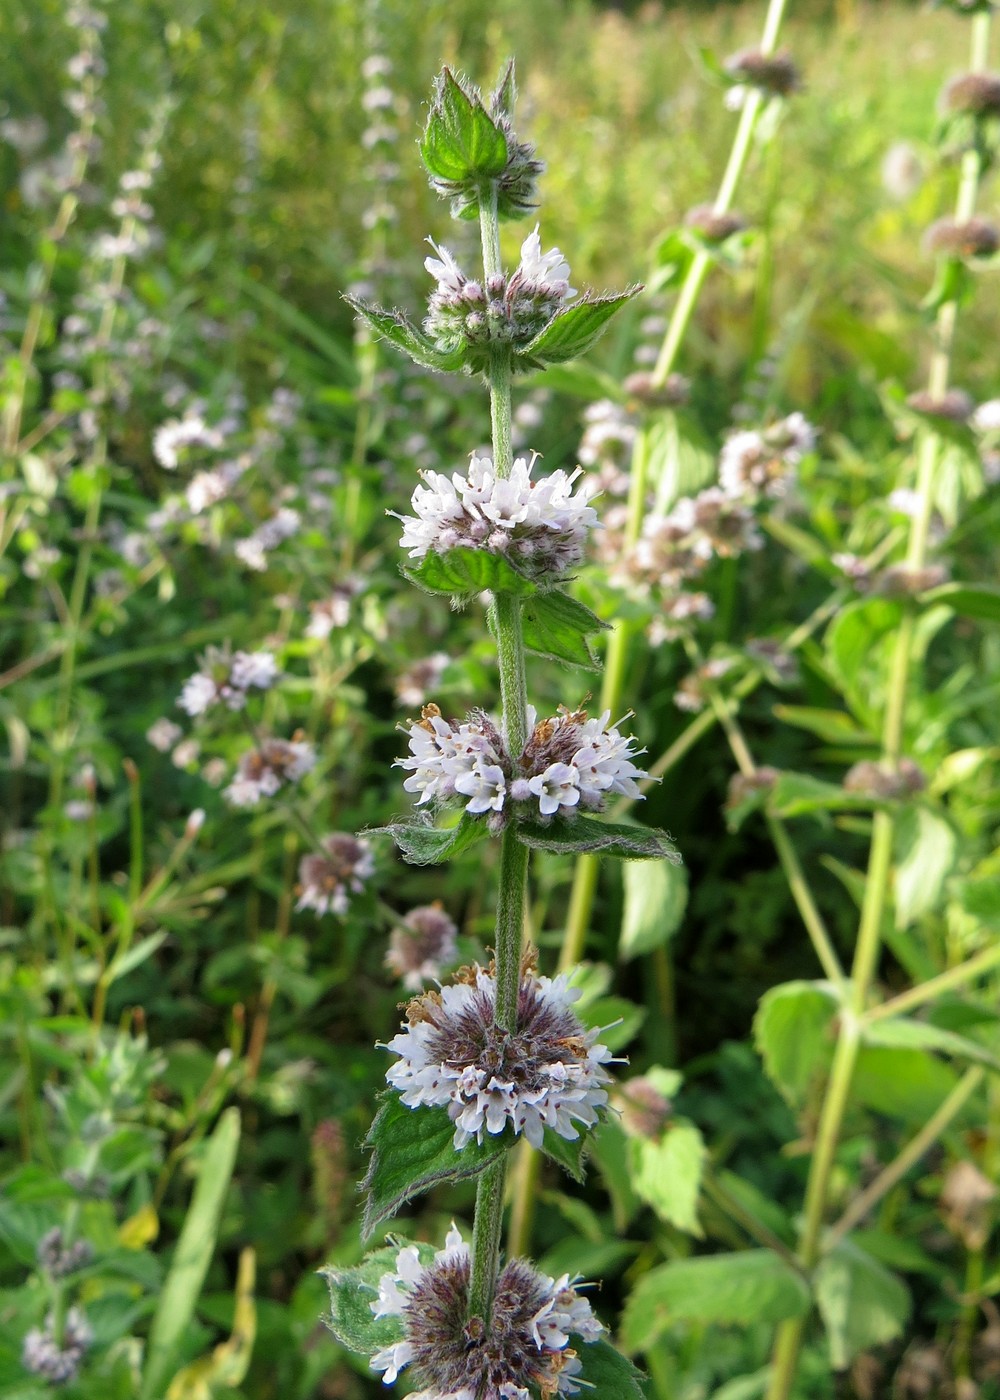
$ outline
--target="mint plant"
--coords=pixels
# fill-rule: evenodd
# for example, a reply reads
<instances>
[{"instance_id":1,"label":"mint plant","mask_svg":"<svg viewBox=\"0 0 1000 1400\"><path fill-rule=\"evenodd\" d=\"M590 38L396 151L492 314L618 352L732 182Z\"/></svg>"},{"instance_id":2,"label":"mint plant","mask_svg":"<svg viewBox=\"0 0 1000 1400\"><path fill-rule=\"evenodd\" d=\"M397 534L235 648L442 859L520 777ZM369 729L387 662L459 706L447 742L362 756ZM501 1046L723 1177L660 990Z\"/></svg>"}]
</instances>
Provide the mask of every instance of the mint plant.
<instances>
[{"instance_id":1,"label":"mint plant","mask_svg":"<svg viewBox=\"0 0 1000 1400\"><path fill-rule=\"evenodd\" d=\"M515 376L582 355L636 291L577 300L560 250L543 253L538 227L522 242L520 266L508 276L501 259L499 222L531 214L541 164L513 132L514 70L510 63L489 99L445 68L439 79L420 149L432 185L460 219L479 219L483 261L482 276L469 277L443 246L424 265L437 282L422 328L398 312L351 300L368 325L424 366L482 376L491 397L492 457L473 456L467 473L428 472L413 494L414 517L402 517L408 576L419 586L465 605L486 591L499 671L500 720L476 710L463 721L447 719L432 701L409 726L404 787L432 817L401 819L387 826L405 859L416 864L441 863L492 837L500 843L494 957L489 967L464 968L451 983L412 999L404 1028L386 1047L398 1057L386 1075L390 1087L371 1130L365 1223L369 1231L415 1194L441 1182L475 1176L477 1191L471 1248L453 1227L441 1251L399 1240L353 1269L328 1271L331 1295L330 1328L344 1346L366 1354L388 1384L409 1365L429 1396L522 1397L574 1392L583 1383L611 1396L639 1396L638 1372L603 1340L603 1329L568 1276L551 1279L520 1258L501 1261L500 1241L509 1150L522 1137L579 1176L586 1137L607 1107L611 1051L575 1016L570 975L541 976L533 950L522 948L530 849L677 859L666 833L604 822L596 816L614 796L638 798L637 749L610 718L567 706L540 720L526 695L526 651L593 669L590 639L603 624L564 588L597 515L578 473L533 474L534 460L512 456L512 387ZM436 819L457 804L464 807L457 822Z\"/></svg>"}]
</instances>

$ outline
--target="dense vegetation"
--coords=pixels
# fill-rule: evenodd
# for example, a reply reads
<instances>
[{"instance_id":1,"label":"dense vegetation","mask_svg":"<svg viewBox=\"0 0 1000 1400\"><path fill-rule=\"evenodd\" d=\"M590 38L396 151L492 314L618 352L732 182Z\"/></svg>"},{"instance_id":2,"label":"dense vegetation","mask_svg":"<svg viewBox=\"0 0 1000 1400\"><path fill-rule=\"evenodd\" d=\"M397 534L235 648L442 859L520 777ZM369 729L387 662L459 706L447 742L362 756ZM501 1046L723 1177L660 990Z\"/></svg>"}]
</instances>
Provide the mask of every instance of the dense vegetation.
<instances>
[{"instance_id":1,"label":"dense vegetation","mask_svg":"<svg viewBox=\"0 0 1000 1400\"><path fill-rule=\"evenodd\" d=\"M401 577L400 527L420 472L458 472L490 442L490 407L479 381L418 368L355 318L345 294L426 315L426 236L474 266L479 237L428 190L415 142L442 61L489 84L513 53L518 77L517 129L543 154L541 247L563 249L579 289L644 284L589 354L518 380L514 449L598 479L601 527L567 591L611 624L605 675L529 656L528 692L539 713L624 711L658 783L611 816L670 832L683 860L588 866L566 852L533 852L526 922L545 974L583 960L579 1008L624 1064L582 1183L518 1145L511 1194L511 1240L546 1272L602 1280L593 1308L647 1373L650 1397L1000 1396L996 1178L1000 1167L997 784L1000 606L995 588L1000 434L994 208L1000 85L939 101L954 74L990 66L988 5L789 5L780 33L803 79L781 96L762 89L730 226L687 212L715 200L739 129L726 55L760 41L764 4L606 9L587 4L459 3L136 3L94 9L9 0L3 12L0 547L0 1159L0 1398L188 1400L219 1395L299 1400L384 1394L365 1360L341 1350L320 1320L329 1303L320 1268L351 1269L362 1256L360 1182L401 998L493 949L498 860L488 842L440 866L407 864L386 835L352 839L413 809L396 762L422 706L499 712L496 647L476 597L458 612ZM440 1244L453 1217L469 1232L476 1184L468 1180L419 1195L376 1229ZM453 924L443 963L415 935ZM715 512L680 529L677 502L694 499ZM510 265L534 221L502 232Z\"/></svg>"}]
</instances>

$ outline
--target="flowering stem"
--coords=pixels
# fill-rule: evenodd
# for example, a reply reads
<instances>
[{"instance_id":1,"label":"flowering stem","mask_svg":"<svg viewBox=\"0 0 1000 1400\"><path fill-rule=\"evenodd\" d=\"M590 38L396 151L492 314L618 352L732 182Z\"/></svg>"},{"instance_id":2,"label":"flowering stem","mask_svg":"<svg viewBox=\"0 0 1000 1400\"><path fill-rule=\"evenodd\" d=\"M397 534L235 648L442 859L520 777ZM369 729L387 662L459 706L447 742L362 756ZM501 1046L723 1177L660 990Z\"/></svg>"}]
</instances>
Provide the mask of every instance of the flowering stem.
<instances>
[{"instance_id":1,"label":"flowering stem","mask_svg":"<svg viewBox=\"0 0 1000 1400\"><path fill-rule=\"evenodd\" d=\"M859 1050L861 1025L877 963L892 867L895 821L890 812L878 811L874 816L868 869L850 985L852 994L839 1023L838 1038L822 1107L806 1192L805 1215L798 1255L806 1269L813 1269L819 1258L828 1189ZM902 749L905 704L913 650L915 614L911 607L901 619L891 664L882 735L883 760L896 769ZM938 451L937 438L929 432L920 441L918 474L918 505L909 536L906 562L913 568L922 567L926 553ZM801 1318L781 1324L777 1331L767 1400L788 1400L794 1383L805 1320ZM928 381L929 394L937 398L947 389L957 304L952 300L939 309ZM981 156L974 151L963 160L956 212L959 219L967 219L974 210L982 166ZM989 14L974 16L971 43L973 69L984 69L988 53Z\"/></svg>"},{"instance_id":2,"label":"flowering stem","mask_svg":"<svg viewBox=\"0 0 1000 1400\"><path fill-rule=\"evenodd\" d=\"M510 1033L516 1029L522 936L527 888L528 851L508 825L501 840L495 947L495 1024ZM469 1302L469 1315L481 1318L488 1324L499 1267L507 1162L506 1153L479 1177L473 1232ZM527 707L524 648L520 602L509 594L498 594L492 604L502 707L502 726L509 752L520 754L527 740ZM490 398L494 469L498 477L509 477L513 466L511 368L509 353L500 349L492 356L488 376ZM496 185L494 181L480 195L480 224L485 280L502 273Z\"/></svg>"}]
</instances>

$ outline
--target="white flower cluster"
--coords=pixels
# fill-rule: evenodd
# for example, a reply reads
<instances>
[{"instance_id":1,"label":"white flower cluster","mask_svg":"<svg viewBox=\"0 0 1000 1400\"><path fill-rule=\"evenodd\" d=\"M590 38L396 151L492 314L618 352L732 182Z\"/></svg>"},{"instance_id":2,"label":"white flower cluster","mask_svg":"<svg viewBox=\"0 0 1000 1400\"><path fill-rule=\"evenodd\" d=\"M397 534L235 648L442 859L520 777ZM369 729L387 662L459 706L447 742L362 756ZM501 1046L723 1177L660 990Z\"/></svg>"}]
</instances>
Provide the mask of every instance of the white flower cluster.
<instances>
[{"instance_id":1,"label":"white flower cluster","mask_svg":"<svg viewBox=\"0 0 1000 1400\"><path fill-rule=\"evenodd\" d=\"M509 1126L537 1149L547 1128L569 1141L579 1137L579 1126L592 1127L609 1099L604 1086L613 1081L604 1066L612 1060L610 1049L597 1042L598 1031L586 1031L571 1008L579 993L569 986L566 973L552 979L527 971L520 984L517 1030L511 1035L494 1024L495 977L478 966L467 973L471 978L422 995L408 1006L408 1025L386 1047L400 1057L385 1076L407 1107L445 1106L455 1126L454 1145L458 1151L474 1138L481 1143L485 1132L496 1136Z\"/></svg>"},{"instance_id":2,"label":"white flower cluster","mask_svg":"<svg viewBox=\"0 0 1000 1400\"><path fill-rule=\"evenodd\" d=\"M438 283L430 298L424 328L442 349L488 347L490 343L506 343L516 348L527 345L577 292L569 283L570 268L557 247L543 254L537 225L522 244L520 265L509 278L499 273L483 282L467 277L450 252L429 240L437 256L425 258L425 267Z\"/></svg>"},{"instance_id":3,"label":"white flower cluster","mask_svg":"<svg viewBox=\"0 0 1000 1400\"><path fill-rule=\"evenodd\" d=\"M284 785L297 782L315 766L315 751L308 742L266 739L260 747L250 750L239 759L235 779L224 791L225 798L235 807L255 806L263 796L274 796Z\"/></svg>"},{"instance_id":4,"label":"white flower cluster","mask_svg":"<svg viewBox=\"0 0 1000 1400\"><path fill-rule=\"evenodd\" d=\"M610 710L592 719L583 711L564 710L539 722L533 707L527 707L530 736L521 755L513 761L496 726L481 712L475 712L462 724L445 720L436 705L428 705L409 729L410 756L396 762L412 774L403 782L404 790L418 795L417 805L459 797L467 798L465 808L472 816L509 810L510 804L537 805L537 815L546 819L579 807L599 811L610 795L642 797L635 780L647 775L631 761L638 755L633 739L609 726Z\"/></svg>"},{"instance_id":5,"label":"white flower cluster","mask_svg":"<svg viewBox=\"0 0 1000 1400\"><path fill-rule=\"evenodd\" d=\"M168 470L176 470L182 454L189 447L199 447L215 451L223 445L223 435L216 427L210 426L198 412L189 412L182 418L169 419L155 430L153 437L153 453L160 466Z\"/></svg>"},{"instance_id":6,"label":"white flower cluster","mask_svg":"<svg viewBox=\"0 0 1000 1400\"><path fill-rule=\"evenodd\" d=\"M467 1322L471 1252L453 1223L443 1247L424 1265L417 1246L405 1246L397 1254L394 1270L381 1275L377 1298L370 1305L376 1319L398 1318L404 1327L404 1338L380 1350L371 1359L372 1368L383 1373L383 1383L392 1385L403 1368L412 1364L423 1387L413 1400L530 1400L534 1390L546 1398L578 1392L581 1361L569 1344L572 1335L587 1343L598 1340L604 1330L587 1301L576 1290L568 1274L553 1279L519 1258L508 1261L496 1282L491 1329L481 1337L472 1334Z\"/></svg>"},{"instance_id":7,"label":"white flower cluster","mask_svg":"<svg viewBox=\"0 0 1000 1400\"><path fill-rule=\"evenodd\" d=\"M434 471L422 472L424 483L415 489L411 502L415 516L399 516L404 526L400 543L412 559L423 559L429 552L444 553L459 546L476 547L507 555L522 570L534 576L562 574L579 563L583 556L587 530L598 523L597 513L589 503L594 490L586 483L576 487L582 468L569 473L560 469L535 481L531 475L537 453L530 458L517 457L509 477L498 477L490 458L473 456L467 473L448 476Z\"/></svg>"},{"instance_id":8,"label":"white flower cluster","mask_svg":"<svg viewBox=\"0 0 1000 1400\"><path fill-rule=\"evenodd\" d=\"M253 688L265 690L274 685L281 673L271 652L261 651L250 653L238 651L231 656L224 650L209 647L202 659L201 669L185 682L177 704L192 717L202 714L218 703L225 704L229 710L238 711L245 707L249 690Z\"/></svg>"}]
</instances>

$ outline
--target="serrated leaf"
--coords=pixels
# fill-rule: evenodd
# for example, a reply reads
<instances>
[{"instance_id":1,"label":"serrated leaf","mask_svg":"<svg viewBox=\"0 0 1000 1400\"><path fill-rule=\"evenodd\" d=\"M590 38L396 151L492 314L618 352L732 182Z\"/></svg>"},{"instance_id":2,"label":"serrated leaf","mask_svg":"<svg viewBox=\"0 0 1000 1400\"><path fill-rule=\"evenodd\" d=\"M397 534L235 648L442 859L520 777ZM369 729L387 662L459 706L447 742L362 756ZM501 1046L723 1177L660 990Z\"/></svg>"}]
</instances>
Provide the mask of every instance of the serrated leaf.
<instances>
[{"instance_id":1,"label":"serrated leaf","mask_svg":"<svg viewBox=\"0 0 1000 1400\"><path fill-rule=\"evenodd\" d=\"M943 584L920 595L921 605L944 604L958 614L986 621L1000 622L1000 589L982 585L974 585L957 582Z\"/></svg>"},{"instance_id":2,"label":"serrated leaf","mask_svg":"<svg viewBox=\"0 0 1000 1400\"><path fill-rule=\"evenodd\" d=\"M832 985L820 982L794 981L771 988L762 998L753 1023L754 1041L769 1077L790 1104L797 1108L804 1102L817 1076L823 1072L832 1052L831 1023L839 1005Z\"/></svg>"},{"instance_id":3,"label":"serrated leaf","mask_svg":"<svg viewBox=\"0 0 1000 1400\"><path fill-rule=\"evenodd\" d=\"M444 829L418 822L394 822L384 827L368 829L366 835L390 834L407 863L418 865L440 864L455 857L487 837L488 829L485 821L463 813L459 822L454 826Z\"/></svg>"},{"instance_id":4,"label":"serrated leaf","mask_svg":"<svg viewBox=\"0 0 1000 1400\"><path fill-rule=\"evenodd\" d=\"M643 1375L634 1364L603 1339L575 1347L582 1368L577 1376L586 1388L586 1393L603 1400L645 1400L645 1393L642 1386Z\"/></svg>"},{"instance_id":5,"label":"serrated leaf","mask_svg":"<svg viewBox=\"0 0 1000 1400\"><path fill-rule=\"evenodd\" d=\"M402 572L411 582L428 592L465 599L487 590L527 598L536 593L536 585L514 567L504 555L487 550L461 546L443 553L430 552L415 566L403 566Z\"/></svg>"},{"instance_id":6,"label":"serrated leaf","mask_svg":"<svg viewBox=\"0 0 1000 1400\"><path fill-rule=\"evenodd\" d=\"M378 1298L380 1278L387 1273L395 1274L399 1251L413 1242L399 1238L394 1244L375 1251L365 1257L359 1265L346 1269L328 1268L317 1271L326 1279L330 1292L330 1313L322 1319L340 1345L350 1352L370 1356L402 1339L404 1332L402 1318L396 1314L375 1319L370 1305ZM436 1251L431 1244L417 1243L416 1247L421 1265L427 1266L433 1259Z\"/></svg>"},{"instance_id":7,"label":"serrated leaf","mask_svg":"<svg viewBox=\"0 0 1000 1400\"><path fill-rule=\"evenodd\" d=\"M660 1140L634 1139L630 1141L630 1154L633 1168L632 1179L634 1190L662 1219L682 1230L700 1238L703 1233L697 1219L697 1207L706 1153L701 1133L695 1125L678 1122L669 1124Z\"/></svg>"},{"instance_id":8,"label":"serrated leaf","mask_svg":"<svg viewBox=\"0 0 1000 1400\"><path fill-rule=\"evenodd\" d=\"M770 1323L803 1316L809 1311L810 1295L806 1282L791 1266L769 1250L762 1249L676 1260L654 1269L640 1279L625 1308L621 1336L628 1352L646 1349L677 1321L731 1324Z\"/></svg>"},{"instance_id":9,"label":"serrated leaf","mask_svg":"<svg viewBox=\"0 0 1000 1400\"><path fill-rule=\"evenodd\" d=\"M559 590L546 590L527 599L522 608L522 624L524 645L533 653L588 669L599 669L588 638L609 626L584 605Z\"/></svg>"},{"instance_id":10,"label":"serrated leaf","mask_svg":"<svg viewBox=\"0 0 1000 1400\"><path fill-rule=\"evenodd\" d=\"M937 1051L950 1056L983 1064L995 1070L1000 1070L1000 1058L974 1040L933 1024L904 1017L878 1018L863 1024L862 1040L866 1044Z\"/></svg>"},{"instance_id":11,"label":"serrated leaf","mask_svg":"<svg viewBox=\"0 0 1000 1400\"><path fill-rule=\"evenodd\" d=\"M605 823L593 818L578 816L572 819L555 821L549 826L529 821L519 823L516 829L519 840L532 849L570 854L597 852L624 859L651 859L658 858L676 861L681 859L667 833L635 825Z\"/></svg>"},{"instance_id":12,"label":"serrated leaf","mask_svg":"<svg viewBox=\"0 0 1000 1400\"><path fill-rule=\"evenodd\" d=\"M365 320L376 333L405 353L416 363L423 367L445 372L461 370L465 361L462 348L444 351L408 321L402 313L367 304L351 296L344 297L353 310Z\"/></svg>"},{"instance_id":13,"label":"serrated leaf","mask_svg":"<svg viewBox=\"0 0 1000 1400\"><path fill-rule=\"evenodd\" d=\"M458 1152L453 1145L455 1126L444 1107L407 1108L395 1093L389 1092L384 1097L366 1140L372 1151L371 1163L361 1187L367 1195L363 1223L363 1234L366 1239L378 1223L392 1217L406 1201L442 1182L460 1180L476 1176L508 1150L513 1141L513 1134L485 1135L482 1145L473 1140Z\"/></svg>"},{"instance_id":14,"label":"serrated leaf","mask_svg":"<svg viewBox=\"0 0 1000 1400\"><path fill-rule=\"evenodd\" d=\"M940 899L946 878L955 861L957 843L955 833L949 823L924 806L906 807L900 814L896 829L895 912L897 927L906 928L922 915L932 910Z\"/></svg>"},{"instance_id":15,"label":"serrated leaf","mask_svg":"<svg viewBox=\"0 0 1000 1400\"><path fill-rule=\"evenodd\" d=\"M624 904L618 953L623 962L665 945L681 923L687 901L688 884L686 869L681 865L663 860L628 864L623 868Z\"/></svg>"},{"instance_id":16,"label":"serrated leaf","mask_svg":"<svg viewBox=\"0 0 1000 1400\"><path fill-rule=\"evenodd\" d=\"M643 288L635 286L622 293L600 298L585 298L557 314L529 344L517 353L533 363L556 364L574 359L587 352L604 332L610 319Z\"/></svg>"},{"instance_id":17,"label":"serrated leaf","mask_svg":"<svg viewBox=\"0 0 1000 1400\"><path fill-rule=\"evenodd\" d=\"M477 96L468 93L446 67L440 76L436 95L421 142L421 156L430 175L451 182L477 182L499 178L506 167L508 156L506 139Z\"/></svg>"},{"instance_id":18,"label":"serrated leaf","mask_svg":"<svg viewBox=\"0 0 1000 1400\"><path fill-rule=\"evenodd\" d=\"M582 1131L578 1138L572 1140L566 1139L550 1130L546 1130L543 1137L542 1152L564 1170L577 1182L582 1184L586 1178L585 1161L589 1151L590 1134Z\"/></svg>"},{"instance_id":19,"label":"serrated leaf","mask_svg":"<svg viewBox=\"0 0 1000 1400\"><path fill-rule=\"evenodd\" d=\"M820 1261L813 1278L817 1303L827 1334L831 1366L837 1371L846 1368L858 1353L900 1336L910 1313L910 1295L904 1283L847 1238Z\"/></svg>"}]
</instances>

